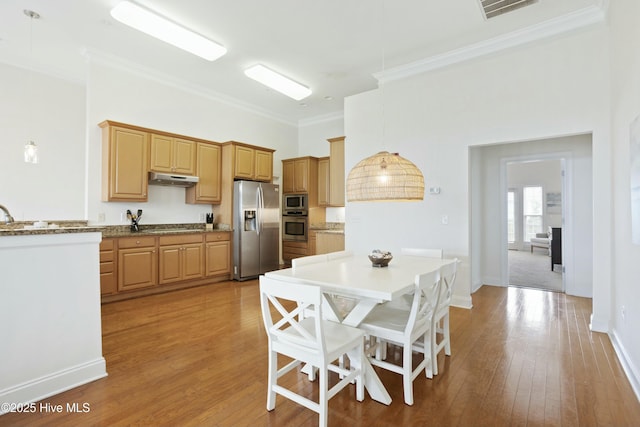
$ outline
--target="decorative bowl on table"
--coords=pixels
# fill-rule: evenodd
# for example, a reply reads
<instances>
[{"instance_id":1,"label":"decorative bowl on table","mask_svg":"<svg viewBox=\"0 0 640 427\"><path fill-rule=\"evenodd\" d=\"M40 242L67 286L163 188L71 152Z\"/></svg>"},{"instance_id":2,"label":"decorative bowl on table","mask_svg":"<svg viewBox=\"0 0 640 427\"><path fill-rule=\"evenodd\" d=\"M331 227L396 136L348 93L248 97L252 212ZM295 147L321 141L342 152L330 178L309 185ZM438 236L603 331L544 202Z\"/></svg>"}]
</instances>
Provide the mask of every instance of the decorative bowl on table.
<instances>
[{"instance_id":1,"label":"decorative bowl on table","mask_svg":"<svg viewBox=\"0 0 640 427\"><path fill-rule=\"evenodd\" d=\"M387 251L381 251L377 249L368 254L369 259L372 263L372 267L387 267L389 263L393 257L391 253Z\"/></svg>"}]
</instances>

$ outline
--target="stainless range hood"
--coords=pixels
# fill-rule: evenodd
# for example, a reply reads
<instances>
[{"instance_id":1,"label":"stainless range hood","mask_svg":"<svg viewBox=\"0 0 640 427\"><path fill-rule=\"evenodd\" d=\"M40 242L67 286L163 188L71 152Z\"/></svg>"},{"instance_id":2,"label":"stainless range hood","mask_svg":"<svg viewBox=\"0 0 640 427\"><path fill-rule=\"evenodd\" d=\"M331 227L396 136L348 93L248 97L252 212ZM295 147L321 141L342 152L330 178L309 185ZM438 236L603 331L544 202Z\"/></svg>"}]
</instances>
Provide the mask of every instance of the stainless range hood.
<instances>
[{"instance_id":1,"label":"stainless range hood","mask_svg":"<svg viewBox=\"0 0 640 427\"><path fill-rule=\"evenodd\" d=\"M200 179L196 176L192 176L175 174L167 173L153 172L149 172L149 184L152 185L175 186L176 187L190 187L195 185Z\"/></svg>"}]
</instances>

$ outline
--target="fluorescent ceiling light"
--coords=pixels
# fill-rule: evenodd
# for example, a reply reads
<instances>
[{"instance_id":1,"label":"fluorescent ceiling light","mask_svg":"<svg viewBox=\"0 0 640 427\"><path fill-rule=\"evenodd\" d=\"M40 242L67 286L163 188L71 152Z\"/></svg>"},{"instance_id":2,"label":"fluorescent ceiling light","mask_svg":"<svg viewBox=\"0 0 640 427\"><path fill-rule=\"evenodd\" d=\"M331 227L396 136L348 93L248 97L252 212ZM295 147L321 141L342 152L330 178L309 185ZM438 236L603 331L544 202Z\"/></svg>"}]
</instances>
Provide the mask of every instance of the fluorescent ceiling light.
<instances>
[{"instance_id":1,"label":"fluorescent ceiling light","mask_svg":"<svg viewBox=\"0 0 640 427\"><path fill-rule=\"evenodd\" d=\"M296 100L300 100L310 95L312 92L309 88L298 83L262 65L258 64L245 70L245 75L265 85L290 97Z\"/></svg>"},{"instance_id":2,"label":"fluorescent ceiling light","mask_svg":"<svg viewBox=\"0 0 640 427\"><path fill-rule=\"evenodd\" d=\"M121 22L138 30L177 47L210 61L214 61L226 53L226 48L204 37L178 25L139 6L127 1L121 2L111 10L112 17Z\"/></svg>"}]
</instances>

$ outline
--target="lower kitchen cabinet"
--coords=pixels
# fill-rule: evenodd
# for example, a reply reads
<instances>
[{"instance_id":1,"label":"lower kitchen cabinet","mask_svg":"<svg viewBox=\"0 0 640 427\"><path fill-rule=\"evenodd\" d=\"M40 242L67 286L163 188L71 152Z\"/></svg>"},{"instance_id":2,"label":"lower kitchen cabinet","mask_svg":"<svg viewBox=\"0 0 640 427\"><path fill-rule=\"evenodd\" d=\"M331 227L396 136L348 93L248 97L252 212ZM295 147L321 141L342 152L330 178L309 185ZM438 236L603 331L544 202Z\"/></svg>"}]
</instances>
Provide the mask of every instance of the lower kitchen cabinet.
<instances>
[{"instance_id":1,"label":"lower kitchen cabinet","mask_svg":"<svg viewBox=\"0 0 640 427\"><path fill-rule=\"evenodd\" d=\"M117 280L116 260L115 251L116 251L115 244L115 239L108 238L101 241L100 246L100 283L101 295L107 295L114 294L118 291Z\"/></svg>"},{"instance_id":2,"label":"lower kitchen cabinet","mask_svg":"<svg viewBox=\"0 0 640 427\"><path fill-rule=\"evenodd\" d=\"M102 302L107 302L183 288L191 286L207 284L231 279L231 232L225 231L204 233L200 232L156 236L142 234L136 237L104 238L100 246L100 277Z\"/></svg>"},{"instance_id":3,"label":"lower kitchen cabinet","mask_svg":"<svg viewBox=\"0 0 640 427\"><path fill-rule=\"evenodd\" d=\"M205 276L212 276L231 273L231 250L230 233L207 233L205 247Z\"/></svg>"},{"instance_id":4,"label":"lower kitchen cabinet","mask_svg":"<svg viewBox=\"0 0 640 427\"><path fill-rule=\"evenodd\" d=\"M159 238L159 283L163 284L193 279L202 278L204 274L203 251L203 239L201 234L190 234L188 235L166 236Z\"/></svg>"},{"instance_id":5,"label":"lower kitchen cabinet","mask_svg":"<svg viewBox=\"0 0 640 427\"><path fill-rule=\"evenodd\" d=\"M307 256L312 254L309 248L309 242L283 241L283 260L285 264L290 265L292 259Z\"/></svg>"},{"instance_id":6,"label":"lower kitchen cabinet","mask_svg":"<svg viewBox=\"0 0 640 427\"><path fill-rule=\"evenodd\" d=\"M322 254L341 251L345 250L344 234L340 233L317 232L316 253L318 254Z\"/></svg>"},{"instance_id":7,"label":"lower kitchen cabinet","mask_svg":"<svg viewBox=\"0 0 640 427\"><path fill-rule=\"evenodd\" d=\"M156 241L156 237L128 237L126 238L120 238L118 242L118 291L122 291L139 289L156 286L158 283L158 257Z\"/></svg>"}]
</instances>

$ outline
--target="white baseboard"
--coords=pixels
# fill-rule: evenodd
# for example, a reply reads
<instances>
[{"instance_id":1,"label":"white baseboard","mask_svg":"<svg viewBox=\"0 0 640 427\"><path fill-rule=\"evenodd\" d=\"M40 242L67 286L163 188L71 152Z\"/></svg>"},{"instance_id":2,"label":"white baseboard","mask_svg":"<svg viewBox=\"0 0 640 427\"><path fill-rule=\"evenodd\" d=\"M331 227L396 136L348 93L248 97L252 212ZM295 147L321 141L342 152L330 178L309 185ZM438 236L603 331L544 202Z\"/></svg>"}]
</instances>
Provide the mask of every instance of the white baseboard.
<instances>
[{"instance_id":1,"label":"white baseboard","mask_svg":"<svg viewBox=\"0 0 640 427\"><path fill-rule=\"evenodd\" d=\"M90 382L107 376L105 359L101 357L98 359L41 377L0 391L0 402L11 404L31 403L68 390ZM3 404L0 410L0 415L6 413L9 408L5 408Z\"/></svg>"},{"instance_id":2,"label":"white baseboard","mask_svg":"<svg viewBox=\"0 0 640 427\"><path fill-rule=\"evenodd\" d=\"M613 331L608 334L610 338L616 354L635 393L637 399L640 401L640 371L638 368L628 356L628 354L624 346L619 339L614 329Z\"/></svg>"},{"instance_id":3,"label":"white baseboard","mask_svg":"<svg viewBox=\"0 0 640 427\"><path fill-rule=\"evenodd\" d=\"M472 301L471 296L466 297L456 296L455 293L452 297L451 302L451 306L453 306L461 308L470 309L474 306L472 306Z\"/></svg>"}]
</instances>

